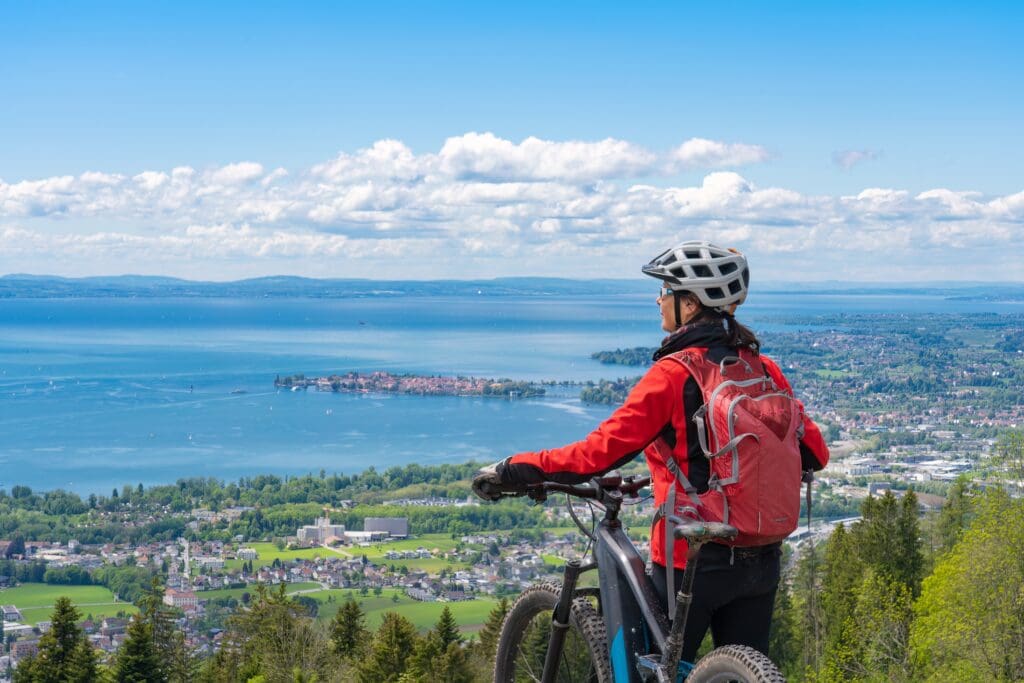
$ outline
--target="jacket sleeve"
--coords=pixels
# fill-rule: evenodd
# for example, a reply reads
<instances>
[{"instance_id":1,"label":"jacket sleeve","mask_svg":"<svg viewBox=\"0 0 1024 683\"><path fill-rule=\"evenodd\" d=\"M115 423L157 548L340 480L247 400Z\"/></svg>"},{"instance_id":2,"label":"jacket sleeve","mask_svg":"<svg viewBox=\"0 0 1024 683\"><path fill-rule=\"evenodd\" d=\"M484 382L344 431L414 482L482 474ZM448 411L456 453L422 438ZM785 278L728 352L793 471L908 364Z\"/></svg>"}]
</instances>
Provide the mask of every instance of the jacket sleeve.
<instances>
[{"instance_id":1,"label":"jacket sleeve","mask_svg":"<svg viewBox=\"0 0 1024 683\"><path fill-rule=\"evenodd\" d=\"M631 391L623 404L584 439L560 448L515 454L499 467L498 472L504 481L521 484L550 480L566 483L579 483L629 462L656 438L665 425L669 423L676 403L682 400L682 388L687 374L681 369L670 371L663 362L654 365Z\"/></svg>"},{"instance_id":2,"label":"jacket sleeve","mask_svg":"<svg viewBox=\"0 0 1024 683\"><path fill-rule=\"evenodd\" d=\"M802 469L818 471L822 469L829 463L829 450L820 429L812 419L807 415L802 402L794 397L802 414L804 431L800 444L802 459ZM760 358L766 370L779 387L793 396L792 388L776 363L769 358L762 355Z\"/></svg>"}]
</instances>

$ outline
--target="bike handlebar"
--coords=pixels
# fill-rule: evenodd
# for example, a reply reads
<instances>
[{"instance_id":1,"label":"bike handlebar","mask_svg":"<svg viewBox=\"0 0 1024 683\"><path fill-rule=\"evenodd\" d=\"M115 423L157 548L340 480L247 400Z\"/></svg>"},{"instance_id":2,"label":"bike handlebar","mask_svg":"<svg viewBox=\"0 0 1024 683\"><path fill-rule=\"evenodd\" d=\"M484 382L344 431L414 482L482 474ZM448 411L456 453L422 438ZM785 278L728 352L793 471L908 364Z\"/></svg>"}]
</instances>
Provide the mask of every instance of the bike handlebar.
<instances>
[{"instance_id":1,"label":"bike handlebar","mask_svg":"<svg viewBox=\"0 0 1024 683\"><path fill-rule=\"evenodd\" d=\"M634 496L641 490L651 484L651 476L629 476L624 478L617 474L610 474L596 478L589 483L576 485L547 481L526 486L525 494L536 500L544 500L550 492L563 493L575 497L589 499L600 499L608 492L616 491L628 496Z\"/></svg>"}]
</instances>

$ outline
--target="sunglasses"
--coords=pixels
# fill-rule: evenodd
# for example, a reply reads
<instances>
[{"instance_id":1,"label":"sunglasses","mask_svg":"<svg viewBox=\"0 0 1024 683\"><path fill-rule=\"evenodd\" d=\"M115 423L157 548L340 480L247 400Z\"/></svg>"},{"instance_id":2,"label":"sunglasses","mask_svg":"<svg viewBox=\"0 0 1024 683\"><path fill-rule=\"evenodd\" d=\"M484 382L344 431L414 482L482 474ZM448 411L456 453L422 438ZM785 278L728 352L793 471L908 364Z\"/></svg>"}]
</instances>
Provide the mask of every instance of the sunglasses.
<instances>
[{"instance_id":1,"label":"sunglasses","mask_svg":"<svg viewBox=\"0 0 1024 683\"><path fill-rule=\"evenodd\" d=\"M659 297L657 298L662 298L671 294L673 290L667 286L662 286L659 290Z\"/></svg>"}]
</instances>

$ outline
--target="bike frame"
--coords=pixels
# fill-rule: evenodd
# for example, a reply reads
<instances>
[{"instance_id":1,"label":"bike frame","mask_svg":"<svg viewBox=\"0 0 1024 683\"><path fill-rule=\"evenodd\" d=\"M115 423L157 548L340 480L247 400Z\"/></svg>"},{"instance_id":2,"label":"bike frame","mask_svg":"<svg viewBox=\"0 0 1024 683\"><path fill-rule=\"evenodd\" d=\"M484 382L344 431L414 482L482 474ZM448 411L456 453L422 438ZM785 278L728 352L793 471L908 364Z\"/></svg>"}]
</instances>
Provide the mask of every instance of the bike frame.
<instances>
[{"instance_id":1,"label":"bike frame","mask_svg":"<svg viewBox=\"0 0 1024 683\"><path fill-rule=\"evenodd\" d=\"M606 625L610 659L616 683L638 683L642 681L637 660L640 655L665 652L669 625L665 609L646 570L645 562L625 533L618 520L602 520L597 529L594 554L599 577L601 609Z\"/></svg>"},{"instance_id":2,"label":"bike frame","mask_svg":"<svg viewBox=\"0 0 1024 683\"><path fill-rule=\"evenodd\" d=\"M646 563L626 534L618 517L623 498L617 487L604 487L598 479L593 498L604 504L606 512L594 532L594 561L582 567L578 561L568 561L565 570L562 596L553 613L553 626L542 681L551 681L562 649L573 597L590 594L588 589L576 590L577 577L583 572L599 570L600 611L606 626L609 658L616 683L642 683L649 681L676 683L685 679L694 664L679 661L683 633L688 612L700 543L693 544L678 595L675 621L670 627L667 612L646 570ZM565 492L576 488L553 485Z\"/></svg>"}]
</instances>

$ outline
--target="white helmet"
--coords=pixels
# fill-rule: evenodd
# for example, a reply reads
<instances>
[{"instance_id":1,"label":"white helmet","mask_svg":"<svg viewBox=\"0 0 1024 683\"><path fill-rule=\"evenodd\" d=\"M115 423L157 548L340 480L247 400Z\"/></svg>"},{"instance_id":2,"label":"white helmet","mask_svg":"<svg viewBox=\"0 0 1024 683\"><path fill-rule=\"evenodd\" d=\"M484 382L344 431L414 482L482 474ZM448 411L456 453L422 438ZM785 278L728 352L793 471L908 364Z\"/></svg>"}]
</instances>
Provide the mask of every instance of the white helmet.
<instances>
[{"instance_id":1,"label":"white helmet","mask_svg":"<svg viewBox=\"0 0 1024 683\"><path fill-rule=\"evenodd\" d=\"M720 247L706 241L687 241L667 250L650 261L641 270L646 274L664 281L673 292L689 292L695 295L704 306L723 311L733 304L742 304L746 298L749 282L749 271L746 258L740 252Z\"/></svg>"}]
</instances>

